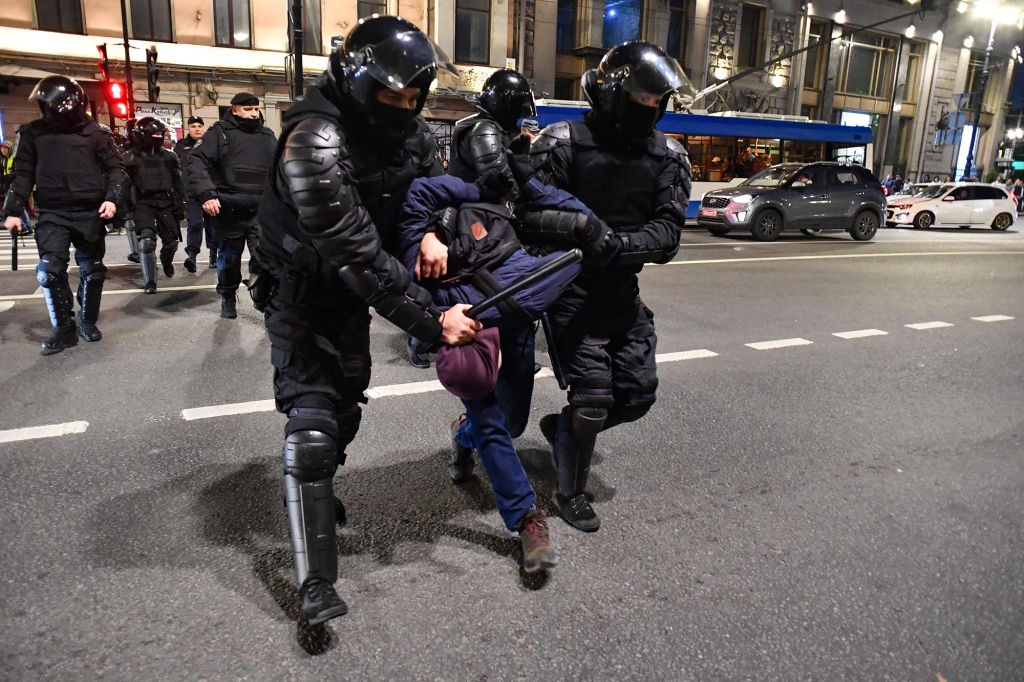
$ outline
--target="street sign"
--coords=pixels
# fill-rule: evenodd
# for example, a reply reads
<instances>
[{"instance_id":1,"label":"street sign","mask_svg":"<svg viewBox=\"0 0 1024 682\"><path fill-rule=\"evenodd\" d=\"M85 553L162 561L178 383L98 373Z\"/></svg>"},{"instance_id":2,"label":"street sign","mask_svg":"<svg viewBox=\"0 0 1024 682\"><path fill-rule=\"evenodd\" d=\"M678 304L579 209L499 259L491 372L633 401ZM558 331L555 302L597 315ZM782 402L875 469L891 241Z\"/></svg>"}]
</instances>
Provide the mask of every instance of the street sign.
<instances>
[{"instance_id":1,"label":"street sign","mask_svg":"<svg viewBox=\"0 0 1024 682\"><path fill-rule=\"evenodd\" d=\"M331 45L332 49L339 47L342 45L344 39L343 36L331 36Z\"/></svg>"}]
</instances>

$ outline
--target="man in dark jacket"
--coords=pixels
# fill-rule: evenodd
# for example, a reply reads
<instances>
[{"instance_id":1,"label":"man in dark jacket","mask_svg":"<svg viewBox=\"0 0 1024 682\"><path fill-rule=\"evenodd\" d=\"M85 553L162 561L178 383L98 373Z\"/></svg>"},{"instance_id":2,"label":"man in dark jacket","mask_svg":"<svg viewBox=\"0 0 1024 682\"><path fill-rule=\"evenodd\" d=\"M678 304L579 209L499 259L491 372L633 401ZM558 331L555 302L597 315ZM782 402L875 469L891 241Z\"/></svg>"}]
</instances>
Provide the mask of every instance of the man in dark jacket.
<instances>
[{"instance_id":1,"label":"man in dark jacket","mask_svg":"<svg viewBox=\"0 0 1024 682\"><path fill-rule=\"evenodd\" d=\"M283 454L286 501L299 594L307 620L314 624L342 615L348 609L333 588L338 570L333 477L345 458L345 449L357 433L370 376L369 309L372 305L379 315L417 338L458 343L470 340L480 324L466 318L458 305L441 316L428 293L408 281L407 271L387 250L398 246L397 220L410 184L416 178L442 174L434 140L420 114L439 68L458 73L432 41L412 24L396 17L374 17L359 22L331 56L328 70L311 83L302 99L288 109L267 190L259 207L261 231L258 255L267 272L256 277L250 290L257 308L264 312L271 349L277 410L288 416Z\"/></svg>"},{"instance_id":2,"label":"man in dark jacket","mask_svg":"<svg viewBox=\"0 0 1024 682\"><path fill-rule=\"evenodd\" d=\"M241 258L244 247L248 245L250 254L249 273L255 276L260 270L255 253L259 235L256 213L274 157L276 137L264 124L258 98L244 91L231 99L231 109L222 120L212 125L194 146L189 158L189 191L195 195L207 214L214 217L213 232L217 245L218 292L222 297L221 318L236 319L236 293L241 281Z\"/></svg>"},{"instance_id":3,"label":"man in dark jacket","mask_svg":"<svg viewBox=\"0 0 1024 682\"><path fill-rule=\"evenodd\" d=\"M204 234L209 252L209 268L216 268L217 250L212 238L211 227L212 217L204 211L201 202L192 194L187 191L187 229L184 268L192 274L196 271L196 258L202 246ZM187 123L187 134L175 144L173 151L179 158L186 190L189 186L188 176L189 158L195 146L205 133L204 119L197 116L190 116Z\"/></svg>"},{"instance_id":4,"label":"man in dark jacket","mask_svg":"<svg viewBox=\"0 0 1024 682\"><path fill-rule=\"evenodd\" d=\"M642 417L655 401L658 382L655 363L656 337L652 313L640 299L638 274L646 262L667 263L677 252L691 185L691 166L684 147L655 129L673 92L692 97L692 87L677 63L652 44L632 40L610 49L596 69L589 70L582 79L584 92L593 109L579 122L560 122L545 128L531 146L531 154L545 181L573 194L594 212L609 239L605 267L588 266L549 312L556 352L569 385L568 404L561 413L543 417L540 430L552 442L558 473L554 499L566 521L580 530L595 532L601 523L584 493L598 432Z\"/></svg>"},{"instance_id":5,"label":"man in dark jacket","mask_svg":"<svg viewBox=\"0 0 1024 682\"><path fill-rule=\"evenodd\" d=\"M105 253L105 223L114 217L124 178L123 164L115 149L112 137L87 116L88 100L82 87L73 79L63 76L51 76L39 81L31 96L38 104L43 117L19 128L15 150L15 174L0 214L13 237L20 231L22 214L34 187L39 214L35 236L40 258L37 274L48 308L53 331L41 348L44 355L57 353L76 344L78 332L86 341L98 341L103 337L96 326L106 268L102 260ZM72 317L73 301L67 274L69 249L73 243L79 269L78 326Z\"/></svg>"}]
</instances>

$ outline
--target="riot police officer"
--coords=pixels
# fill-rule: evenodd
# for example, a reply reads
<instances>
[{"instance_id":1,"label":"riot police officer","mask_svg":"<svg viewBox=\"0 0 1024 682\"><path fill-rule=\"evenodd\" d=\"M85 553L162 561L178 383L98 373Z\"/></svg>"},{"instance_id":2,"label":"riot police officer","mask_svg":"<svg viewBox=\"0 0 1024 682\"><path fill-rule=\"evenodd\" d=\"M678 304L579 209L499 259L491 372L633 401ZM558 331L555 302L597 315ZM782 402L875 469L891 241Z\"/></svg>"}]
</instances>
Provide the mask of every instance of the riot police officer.
<instances>
[{"instance_id":1,"label":"riot police officer","mask_svg":"<svg viewBox=\"0 0 1024 682\"><path fill-rule=\"evenodd\" d=\"M658 382L655 362L656 336L652 313L639 297L638 274L646 262L667 263L677 252L691 185L691 165L683 145L655 130L673 93L684 99L693 96L692 88L678 64L654 45L634 40L612 48L596 67L582 76L583 91L592 108L581 121L560 122L545 128L531 146L531 156L546 181L577 196L599 218L608 241L602 267L588 266L549 312L556 352L569 385L568 404L558 415L548 415L541 420L541 430L553 445L557 474L554 498L564 519L579 530L596 531L601 522L584 494L598 432L641 418L655 401Z\"/></svg>"},{"instance_id":2,"label":"riot police officer","mask_svg":"<svg viewBox=\"0 0 1024 682\"><path fill-rule=\"evenodd\" d=\"M131 217L134 222L133 228L138 237L146 294L156 293L156 238L161 240L160 261L167 278L174 275L173 259L181 238L180 222L185 216L185 192L179 159L174 152L163 147L166 125L155 117L144 117L138 121L133 129L131 149L126 159L126 171L132 186Z\"/></svg>"},{"instance_id":3,"label":"riot police officer","mask_svg":"<svg viewBox=\"0 0 1024 682\"><path fill-rule=\"evenodd\" d=\"M112 137L87 116L88 100L84 90L74 79L63 76L49 76L39 82L29 97L39 105L42 117L19 128L16 141L14 178L0 214L13 235L18 232L22 213L34 186L39 215L35 236L40 258L37 274L48 308L53 331L41 348L44 355L54 354L75 345L78 333L87 341L98 341L103 337L96 325L106 268L102 261L105 251L105 223L114 217L124 178L123 164L115 149ZM77 326L71 315L74 306L67 274L69 249L73 243L79 274Z\"/></svg>"},{"instance_id":4,"label":"riot police officer","mask_svg":"<svg viewBox=\"0 0 1024 682\"><path fill-rule=\"evenodd\" d=\"M458 306L439 316L428 293L408 281L407 271L384 249L398 247L397 221L408 187L415 178L443 174L433 138L420 114L438 70L458 73L435 44L412 24L398 17L376 16L359 22L330 57L329 68L307 88L304 98L288 109L267 190L259 209L261 232L258 256L269 272L257 277L250 290L258 309L263 310L270 339L277 410L287 415L284 461L286 501L299 592L307 619L315 624L343 614L348 610L331 585L338 578L333 477L357 431L370 373L368 304L380 315L417 338L429 341L440 337L451 343L468 341L480 325L462 315L465 306Z\"/></svg>"},{"instance_id":5,"label":"riot police officer","mask_svg":"<svg viewBox=\"0 0 1024 682\"><path fill-rule=\"evenodd\" d=\"M471 183L488 171L495 168L505 169L507 165L504 153L513 137L519 133L518 120L537 114L532 89L524 76L512 69L499 69L489 76L478 96L472 96L480 112L457 122L452 137L453 156L449 161L448 173Z\"/></svg>"},{"instance_id":6,"label":"riot police officer","mask_svg":"<svg viewBox=\"0 0 1024 682\"><path fill-rule=\"evenodd\" d=\"M217 292L222 296L221 318L236 319L236 293L241 281L241 258L244 247L248 244L250 256L249 271L252 276L260 271L255 252L259 235L256 214L269 170L273 162L276 138L272 130L265 127L257 96L242 91L231 99L231 109L222 120L212 125L194 146L189 158L188 178L191 192L198 198L207 214L214 217L212 231L218 246L217 266L218 274Z\"/></svg>"},{"instance_id":7,"label":"riot police officer","mask_svg":"<svg viewBox=\"0 0 1024 682\"><path fill-rule=\"evenodd\" d=\"M187 208L186 212L188 224L185 252L186 258L183 264L186 270L193 274L196 270L196 260L205 234L209 257L209 268L216 268L217 250L212 240L211 227L212 217L203 210L201 204L196 197L190 195L187 199ZM185 186L189 186L187 175L189 164L189 157L195 145L205 135L205 124L203 118L198 116L189 116L187 123L187 134L175 144L174 151L178 156L181 163Z\"/></svg>"}]
</instances>

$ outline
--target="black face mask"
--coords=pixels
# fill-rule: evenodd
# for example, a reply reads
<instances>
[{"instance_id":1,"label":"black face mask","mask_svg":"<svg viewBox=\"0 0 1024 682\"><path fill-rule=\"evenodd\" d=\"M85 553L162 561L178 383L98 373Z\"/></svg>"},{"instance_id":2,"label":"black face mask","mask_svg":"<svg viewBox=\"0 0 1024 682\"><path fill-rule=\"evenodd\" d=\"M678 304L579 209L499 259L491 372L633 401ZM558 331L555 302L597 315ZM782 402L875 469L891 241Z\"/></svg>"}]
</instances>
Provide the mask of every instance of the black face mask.
<instances>
[{"instance_id":1,"label":"black face mask","mask_svg":"<svg viewBox=\"0 0 1024 682\"><path fill-rule=\"evenodd\" d=\"M236 116L236 120L240 129L249 133L253 133L259 130L262 126L262 115L260 115L254 119L248 119Z\"/></svg>"},{"instance_id":2,"label":"black face mask","mask_svg":"<svg viewBox=\"0 0 1024 682\"><path fill-rule=\"evenodd\" d=\"M645 106L630 99L625 103L620 121L617 126L617 135L625 140L638 142L649 137L654 130L661 114L660 108Z\"/></svg>"},{"instance_id":3,"label":"black face mask","mask_svg":"<svg viewBox=\"0 0 1024 682\"><path fill-rule=\"evenodd\" d=\"M416 110L403 109L384 104L374 99L367 108L370 121L368 127L369 134L383 145L390 147L397 147L402 146L409 135L412 122L418 114Z\"/></svg>"}]
</instances>

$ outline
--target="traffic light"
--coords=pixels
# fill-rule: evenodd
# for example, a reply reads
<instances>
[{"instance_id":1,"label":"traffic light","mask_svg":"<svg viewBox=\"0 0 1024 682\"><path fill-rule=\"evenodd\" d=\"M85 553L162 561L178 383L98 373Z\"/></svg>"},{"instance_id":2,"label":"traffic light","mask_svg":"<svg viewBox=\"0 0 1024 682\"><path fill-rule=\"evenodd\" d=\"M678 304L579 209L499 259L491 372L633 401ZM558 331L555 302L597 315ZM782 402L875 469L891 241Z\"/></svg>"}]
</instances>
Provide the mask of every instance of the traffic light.
<instances>
[{"instance_id":1,"label":"traffic light","mask_svg":"<svg viewBox=\"0 0 1024 682\"><path fill-rule=\"evenodd\" d=\"M104 44L98 45L97 48L101 58L97 63L101 76L100 81L109 81L110 67L107 51L107 45L105 42Z\"/></svg>"},{"instance_id":2,"label":"traffic light","mask_svg":"<svg viewBox=\"0 0 1024 682\"><path fill-rule=\"evenodd\" d=\"M111 81L107 83L106 92L108 105L113 116L117 118L127 119L131 118L131 114L128 102L127 93L127 89L124 83Z\"/></svg>"},{"instance_id":3,"label":"traffic light","mask_svg":"<svg viewBox=\"0 0 1024 682\"><path fill-rule=\"evenodd\" d=\"M155 48L146 49L147 78L148 90L148 97L150 102L159 102L160 87L158 85L159 71L157 68L157 52Z\"/></svg>"}]
</instances>

